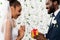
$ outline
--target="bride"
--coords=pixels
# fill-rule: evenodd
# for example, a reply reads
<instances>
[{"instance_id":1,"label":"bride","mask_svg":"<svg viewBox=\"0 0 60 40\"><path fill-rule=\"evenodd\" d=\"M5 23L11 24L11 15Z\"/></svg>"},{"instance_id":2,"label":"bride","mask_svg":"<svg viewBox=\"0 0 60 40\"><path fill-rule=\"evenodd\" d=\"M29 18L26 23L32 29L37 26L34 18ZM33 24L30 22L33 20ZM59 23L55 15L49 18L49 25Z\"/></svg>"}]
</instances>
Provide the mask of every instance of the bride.
<instances>
[{"instance_id":1,"label":"bride","mask_svg":"<svg viewBox=\"0 0 60 40\"><path fill-rule=\"evenodd\" d=\"M20 2L19 2L16 0L8 0L10 5L10 9L11 13L8 13L6 18L5 25L2 26L6 26L2 28L4 31L3 30L4 34L4 40L21 40L23 38L25 30L25 26L24 25L19 28L18 31L16 29L17 33L18 34L14 35L15 34L14 29L16 28L15 25L16 27L15 20L15 19L19 18L17 17L21 15L21 13L20 13L22 9Z\"/></svg>"}]
</instances>

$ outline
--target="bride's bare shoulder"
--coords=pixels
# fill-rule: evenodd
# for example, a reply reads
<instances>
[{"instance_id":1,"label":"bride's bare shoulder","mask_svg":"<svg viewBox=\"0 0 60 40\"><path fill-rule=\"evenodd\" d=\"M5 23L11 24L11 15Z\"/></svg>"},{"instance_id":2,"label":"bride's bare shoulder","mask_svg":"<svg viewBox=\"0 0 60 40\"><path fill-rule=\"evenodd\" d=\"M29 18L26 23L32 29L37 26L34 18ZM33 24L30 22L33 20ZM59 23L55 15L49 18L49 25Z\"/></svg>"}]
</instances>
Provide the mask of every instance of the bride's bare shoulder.
<instances>
[{"instance_id":1,"label":"bride's bare shoulder","mask_svg":"<svg viewBox=\"0 0 60 40\"><path fill-rule=\"evenodd\" d=\"M7 27L11 27L11 20L7 19L6 21L6 25Z\"/></svg>"}]
</instances>

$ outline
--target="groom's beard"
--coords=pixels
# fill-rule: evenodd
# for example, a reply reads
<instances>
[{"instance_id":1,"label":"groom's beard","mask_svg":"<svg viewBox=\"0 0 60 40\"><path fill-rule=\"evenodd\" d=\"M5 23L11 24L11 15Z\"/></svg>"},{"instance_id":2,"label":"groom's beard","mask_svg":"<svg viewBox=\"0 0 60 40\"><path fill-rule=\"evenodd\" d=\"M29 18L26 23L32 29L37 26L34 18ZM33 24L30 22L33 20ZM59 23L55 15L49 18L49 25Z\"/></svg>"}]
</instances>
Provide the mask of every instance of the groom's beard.
<instances>
[{"instance_id":1,"label":"groom's beard","mask_svg":"<svg viewBox=\"0 0 60 40\"><path fill-rule=\"evenodd\" d=\"M49 9L48 14L54 13L55 11L56 10L52 7L50 7L50 11Z\"/></svg>"}]
</instances>

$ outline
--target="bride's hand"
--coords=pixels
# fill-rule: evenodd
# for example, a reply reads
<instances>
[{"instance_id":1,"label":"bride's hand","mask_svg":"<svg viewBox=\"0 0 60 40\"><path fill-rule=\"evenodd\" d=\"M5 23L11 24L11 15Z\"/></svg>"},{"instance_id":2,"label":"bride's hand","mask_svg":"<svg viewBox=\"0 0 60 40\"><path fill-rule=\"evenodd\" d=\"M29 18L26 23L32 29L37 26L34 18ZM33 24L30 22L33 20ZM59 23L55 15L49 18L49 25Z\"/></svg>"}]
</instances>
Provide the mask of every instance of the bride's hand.
<instances>
[{"instance_id":1,"label":"bride's hand","mask_svg":"<svg viewBox=\"0 0 60 40\"><path fill-rule=\"evenodd\" d=\"M18 31L18 33L17 40L21 40L23 38L25 31L25 25L22 26L21 25Z\"/></svg>"}]
</instances>

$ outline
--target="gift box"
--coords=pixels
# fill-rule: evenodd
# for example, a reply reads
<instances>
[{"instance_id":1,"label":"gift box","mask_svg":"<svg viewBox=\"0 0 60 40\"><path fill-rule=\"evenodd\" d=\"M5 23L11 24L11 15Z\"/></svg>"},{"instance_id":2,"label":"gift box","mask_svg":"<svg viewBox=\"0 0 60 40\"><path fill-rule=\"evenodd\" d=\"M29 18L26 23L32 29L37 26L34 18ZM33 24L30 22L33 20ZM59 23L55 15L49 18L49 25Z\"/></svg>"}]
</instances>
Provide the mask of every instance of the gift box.
<instances>
[{"instance_id":1,"label":"gift box","mask_svg":"<svg viewBox=\"0 0 60 40\"><path fill-rule=\"evenodd\" d=\"M38 30L37 29L33 29L31 32L31 37L33 38L38 35Z\"/></svg>"}]
</instances>

